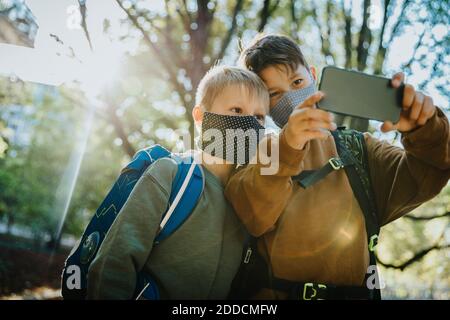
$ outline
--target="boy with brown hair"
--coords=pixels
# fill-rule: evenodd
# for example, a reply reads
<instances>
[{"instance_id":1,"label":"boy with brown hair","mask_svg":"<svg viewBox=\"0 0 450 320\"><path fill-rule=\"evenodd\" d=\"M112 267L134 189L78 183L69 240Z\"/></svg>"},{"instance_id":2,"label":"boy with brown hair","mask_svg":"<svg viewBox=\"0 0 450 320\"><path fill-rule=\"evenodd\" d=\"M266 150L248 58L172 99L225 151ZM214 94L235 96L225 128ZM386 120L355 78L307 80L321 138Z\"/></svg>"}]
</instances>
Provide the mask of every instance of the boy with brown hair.
<instances>
[{"instance_id":1,"label":"boy with brown hair","mask_svg":"<svg viewBox=\"0 0 450 320\"><path fill-rule=\"evenodd\" d=\"M246 68L258 74L268 87L270 98L270 115L282 129L277 141L279 150L279 171L273 175L261 175L260 171L264 164L258 163L244 167L231 177L226 188L226 195L252 236L258 237L257 248L266 266L259 279L244 278L259 288L246 288L246 283L236 286L252 292L252 298L347 299L367 299L380 298L378 288L368 288L367 275L370 265L375 263L373 254L378 228L406 214L437 195L448 182L450 175L450 144L449 121L441 110L433 105L432 98L416 91L413 86L406 84L402 104L401 118L397 124L386 122L381 126L382 131L397 130L401 132L404 149L376 139L368 133L359 134L362 151L359 155L367 165L366 189L372 191L374 217L370 217L370 208L363 208L365 202L355 193L351 177L339 162L341 158L338 130L332 114L316 108L315 104L324 96L315 89L316 70L308 65L298 45L286 36L268 35L259 37L241 53L241 60ZM302 174L328 166L327 173L313 180L298 179ZM399 87L405 76L400 73L393 76L391 82L393 87ZM247 275L255 275L259 272L247 271ZM250 250L243 265L249 262Z\"/></svg>"}]
</instances>

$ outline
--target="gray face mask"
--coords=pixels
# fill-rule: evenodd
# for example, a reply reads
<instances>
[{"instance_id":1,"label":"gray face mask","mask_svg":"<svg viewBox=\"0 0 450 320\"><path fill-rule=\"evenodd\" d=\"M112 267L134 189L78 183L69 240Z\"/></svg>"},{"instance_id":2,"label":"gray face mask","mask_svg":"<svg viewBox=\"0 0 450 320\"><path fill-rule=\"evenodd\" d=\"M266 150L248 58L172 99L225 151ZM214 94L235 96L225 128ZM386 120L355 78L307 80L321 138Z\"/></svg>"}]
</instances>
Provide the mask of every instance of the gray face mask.
<instances>
[{"instance_id":1,"label":"gray face mask","mask_svg":"<svg viewBox=\"0 0 450 320\"><path fill-rule=\"evenodd\" d=\"M276 124L281 128L288 122L289 117L295 108L306 100L306 99L317 91L315 82L313 80L312 83L306 87L300 89L287 92L283 96L270 111L270 115Z\"/></svg>"}]
</instances>

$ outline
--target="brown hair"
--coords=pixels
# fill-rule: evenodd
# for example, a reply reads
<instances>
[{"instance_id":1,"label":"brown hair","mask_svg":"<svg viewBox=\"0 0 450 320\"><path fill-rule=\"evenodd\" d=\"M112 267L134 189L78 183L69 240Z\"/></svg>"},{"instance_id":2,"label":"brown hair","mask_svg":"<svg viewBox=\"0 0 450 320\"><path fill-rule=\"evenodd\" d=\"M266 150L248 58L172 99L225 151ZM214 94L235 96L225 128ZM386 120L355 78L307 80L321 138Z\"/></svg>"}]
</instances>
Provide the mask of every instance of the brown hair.
<instances>
[{"instance_id":1,"label":"brown hair","mask_svg":"<svg viewBox=\"0 0 450 320\"><path fill-rule=\"evenodd\" d=\"M300 64L308 68L308 65L304 56L299 46L293 40L286 36L271 34L270 35L258 34L250 43L246 48L242 48L239 60L240 64L247 69L259 74L264 69L269 66L278 65L282 65L288 67L294 72Z\"/></svg>"}]
</instances>

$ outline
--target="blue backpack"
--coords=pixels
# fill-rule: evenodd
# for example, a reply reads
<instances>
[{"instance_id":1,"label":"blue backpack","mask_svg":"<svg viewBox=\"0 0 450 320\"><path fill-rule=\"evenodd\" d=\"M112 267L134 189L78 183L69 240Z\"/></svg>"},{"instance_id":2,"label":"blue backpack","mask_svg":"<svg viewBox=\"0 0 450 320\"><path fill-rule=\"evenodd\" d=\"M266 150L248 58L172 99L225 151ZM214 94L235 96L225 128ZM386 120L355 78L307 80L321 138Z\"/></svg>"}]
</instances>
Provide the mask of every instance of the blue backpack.
<instances>
[{"instance_id":1,"label":"blue backpack","mask_svg":"<svg viewBox=\"0 0 450 320\"><path fill-rule=\"evenodd\" d=\"M170 158L176 161L178 165L178 169L174 179L167 209L160 224L160 230L154 240L154 246L169 236L190 216L204 189L204 175L201 167L193 161L192 157L183 157L171 153L160 145L156 145L137 152L130 163L124 168L108 194L99 207L85 230L77 247L74 248L65 263L62 275L62 295L64 299L85 299L87 291L87 280L89 267L96 255L106 235L137 182L147 168L157 160L163 158ZM149 274L138 272L136 287L133 297L135 299L142 298L155 300L160 298L158 287Z\"/></svg>"}]
</instances>

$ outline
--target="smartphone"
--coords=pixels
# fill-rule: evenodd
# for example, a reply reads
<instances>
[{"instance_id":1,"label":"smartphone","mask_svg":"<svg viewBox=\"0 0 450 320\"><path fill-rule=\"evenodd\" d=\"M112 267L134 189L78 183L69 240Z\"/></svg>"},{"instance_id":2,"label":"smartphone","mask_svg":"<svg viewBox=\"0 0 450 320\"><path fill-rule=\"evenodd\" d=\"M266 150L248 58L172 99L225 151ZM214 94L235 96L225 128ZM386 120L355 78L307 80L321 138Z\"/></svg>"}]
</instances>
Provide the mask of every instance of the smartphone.
<instances>
[{"instance_id":1,"label":"smartphone","mask_svg":"<svg viewBox=\"0 0 450 320\"><path fill-rule=\"evenodd\" d=\"M384 121L388 120L394 123L399 121L403 96L404 84L397 88L393 88L389 78L371 75L360 72L343 69L331 66L328 66L323 69L319 86L319 90L324 91L324 96L318 104L318 108L339 114L348 115L373 120Z\"/></svg>"}]
</instances>

